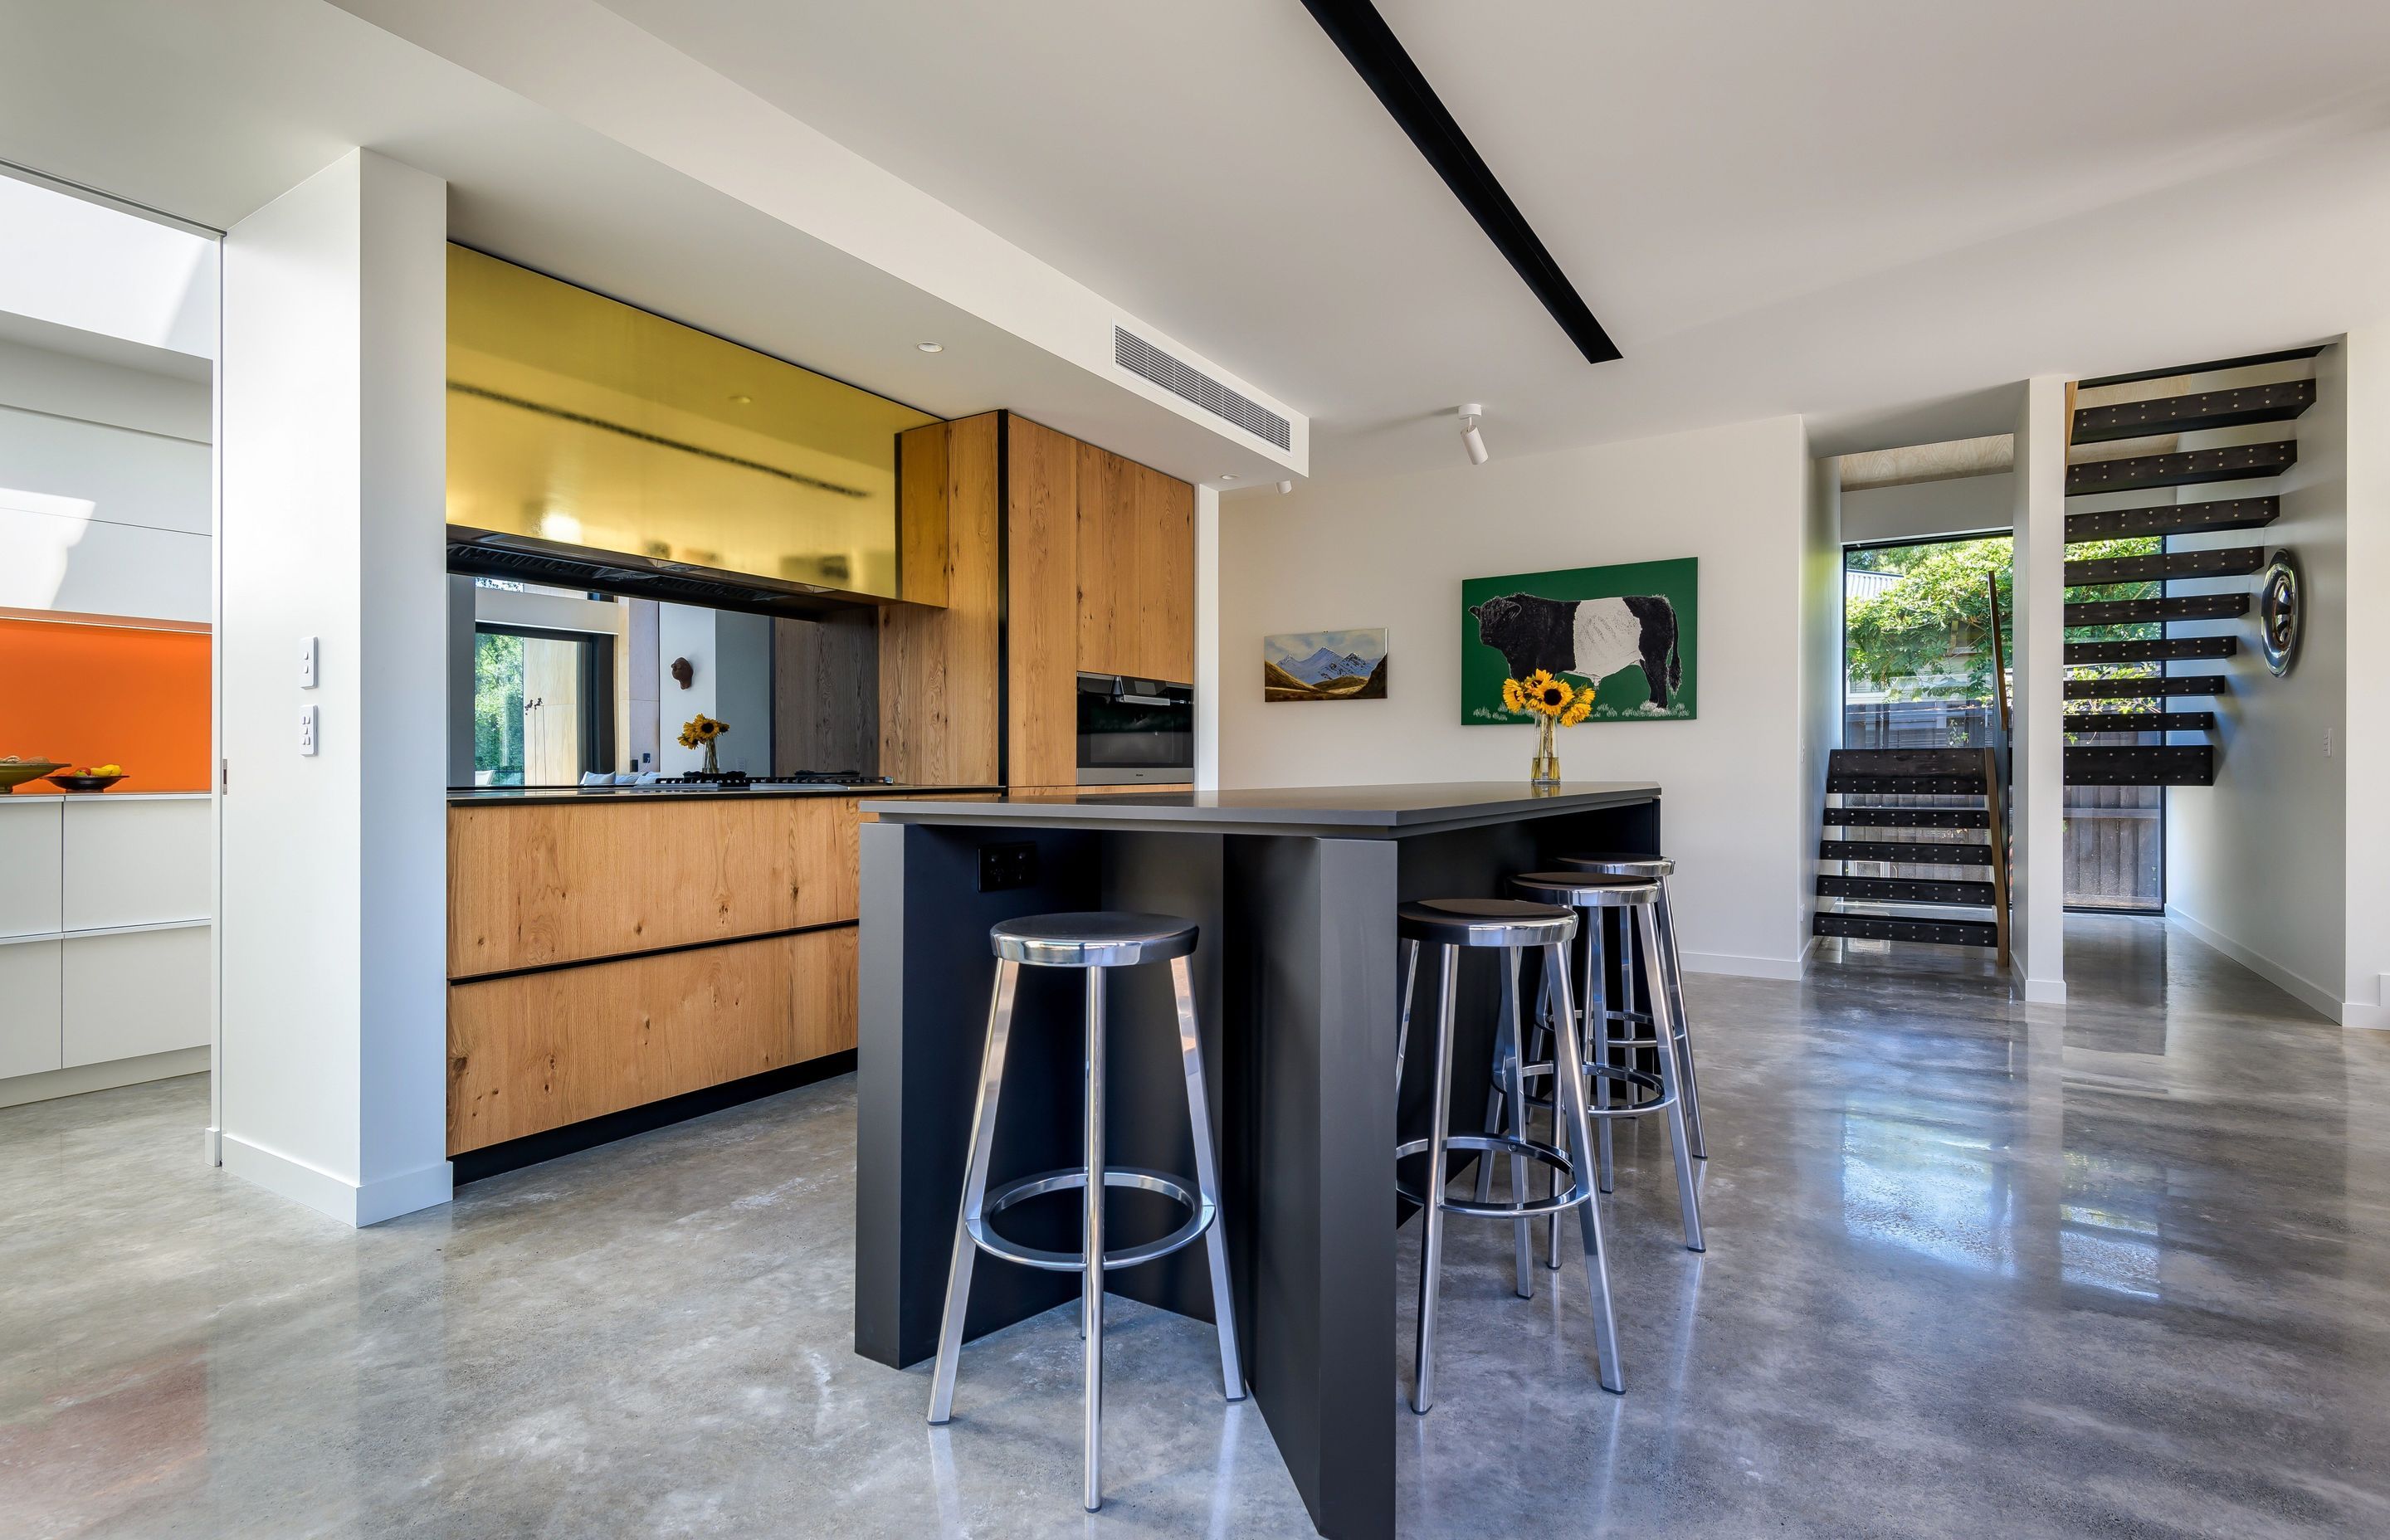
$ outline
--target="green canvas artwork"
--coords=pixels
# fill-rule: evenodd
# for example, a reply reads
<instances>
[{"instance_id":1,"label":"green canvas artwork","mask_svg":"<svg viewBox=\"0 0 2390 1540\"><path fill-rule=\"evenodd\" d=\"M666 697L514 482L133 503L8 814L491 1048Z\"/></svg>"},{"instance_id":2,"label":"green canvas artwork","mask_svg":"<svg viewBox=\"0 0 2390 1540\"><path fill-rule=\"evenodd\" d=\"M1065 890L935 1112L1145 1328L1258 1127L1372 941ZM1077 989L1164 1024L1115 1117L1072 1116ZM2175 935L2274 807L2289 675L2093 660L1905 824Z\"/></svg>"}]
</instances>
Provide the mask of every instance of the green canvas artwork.
<instances>
[{"instance_id":1,"label":"green canvas artwork","mask_svg":"<svg viewBox=\"0 0 2390 1540\"><path fill-rule=\"evenodd\" d=\"M1698 559L1690 558L1465 580L1462 585L1462 721L1464 725L1529 724L1532 714L1506 710L1501 683L1545 669L1576 686L1592 683L1597 690L1590 721L1689 720L1697 716Z\"/></svg>"}]
</instances>

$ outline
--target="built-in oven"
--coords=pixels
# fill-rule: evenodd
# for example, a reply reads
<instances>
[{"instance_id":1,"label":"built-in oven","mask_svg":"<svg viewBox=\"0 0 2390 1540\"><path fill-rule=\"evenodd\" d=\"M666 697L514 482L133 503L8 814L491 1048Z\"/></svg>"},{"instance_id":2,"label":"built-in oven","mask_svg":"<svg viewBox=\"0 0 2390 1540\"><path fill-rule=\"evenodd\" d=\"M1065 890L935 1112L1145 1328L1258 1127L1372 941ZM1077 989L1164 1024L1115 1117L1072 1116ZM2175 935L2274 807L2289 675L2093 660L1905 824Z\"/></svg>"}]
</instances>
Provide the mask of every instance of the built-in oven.
<instances>
[{"instance_id":1,"label":"built-in oven","mask_svg":"<svg viewBox=\"0 0 2390 1540\"><path fill-rule=\"evenodd\" d=\"M1124 676L1081 673L1077 677L1077 780L1080 785L1187 782L1193 780L1193 689L1188 685Z\"/></svg>"}]
</instances>

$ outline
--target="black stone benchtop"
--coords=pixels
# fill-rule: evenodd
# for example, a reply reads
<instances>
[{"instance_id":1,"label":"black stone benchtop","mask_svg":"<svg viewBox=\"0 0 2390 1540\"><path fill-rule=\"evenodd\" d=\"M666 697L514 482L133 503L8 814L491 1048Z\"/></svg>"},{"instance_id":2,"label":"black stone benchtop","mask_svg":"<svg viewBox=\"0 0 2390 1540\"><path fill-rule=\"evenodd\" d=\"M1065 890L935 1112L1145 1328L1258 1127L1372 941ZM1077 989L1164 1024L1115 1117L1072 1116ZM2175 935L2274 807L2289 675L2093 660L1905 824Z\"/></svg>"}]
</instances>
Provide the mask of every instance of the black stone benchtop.
<instances>
[{"instance_id":1,"label":"black stone benchtop","mask_svg":"<svg viewBox=\"0 0 2390 1540\"><path fill-rule=\"evenodd\" d=\"M867 796L861 809L889 822L1164 830L1209 833L1318 834L1347 838L1395 838L1649 802L1658 799L1662 789L1653 782L1575 782L1540 792L1520 781L1253 789L1209 791L1013 794L992 800L946 801L931 794L880 802Z\"/></svg>"},{"instance_id":2,"label":"black stone benchtop","mask_svg":"<svg viewBox=\"0 0 2390 1540\"><path fill-rule=\"evenodd\" d=\"M946 797L975 791L988 792L997 788L949 787L919 787L880 784L750 784L746 785L660 783L646 785L451 788L446 796L450 806L505 805L617 802L701 801L798 797L848 797L908 798L916 796Z\"/></svg>"}]
</instances>

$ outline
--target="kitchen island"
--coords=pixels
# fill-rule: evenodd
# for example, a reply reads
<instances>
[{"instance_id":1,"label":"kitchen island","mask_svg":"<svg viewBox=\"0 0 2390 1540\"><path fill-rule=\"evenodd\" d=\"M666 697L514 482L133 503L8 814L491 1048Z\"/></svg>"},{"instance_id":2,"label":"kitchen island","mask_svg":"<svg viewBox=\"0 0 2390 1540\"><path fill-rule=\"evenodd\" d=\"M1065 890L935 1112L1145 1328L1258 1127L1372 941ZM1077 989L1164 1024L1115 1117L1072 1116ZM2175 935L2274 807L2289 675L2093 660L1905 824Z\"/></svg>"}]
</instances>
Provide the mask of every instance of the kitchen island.
<instances>
[{"instance_id":1,"label":"kitchen island","mask_svg":"<svg viewBox=\"0 0 2390 1540\"><path fill-rule=\"evenodd\" d=\"M1428 1056L1414 1052L1404 1086L1396 1087L1397 903L1423 897L1503 896L1507 879L1576 851L1658 852L1660 788L1647 783L1583 783L1541 795L1507 783L957 800L932 797L863 802L860 982L855 1347L865 1357L903 1368L933 1354L962 1181L994 969L986 932L1000 919L1057 910L1148 909L1185 916L1203 928L1193 967L1218 1149L1240 1332L1250 1387L1319 1532L1335 1537L1393 1535L1397 1398L1395 1129L1425 1126ZM1022 978L992 1165L995 1180L1080 1163L1081 985L1068 970L1027 969ZM1119 970L1109 989L1107 1152L1111 1163L1192 1171L1165 969ZM1497 991L1496 955L1464 956L1451 1110L1465 1119L1483 1115ZM1075 1297L1077 1277L981 1259L966 1328L974 1338ZM1200 1248L1106 1277L1110 1290L1208 1321L1213 1308ZM1076 1251L1076 1212L1060 1202L1008 1213L1008 1230L1031 1246ZM1111 1203L1107 1228L1124 1246L1157 1237L1176 1222L1175 1210L1126 1192ZM970 1418L968 1362L957 1422Z\"/></svg>"}]
</instances>

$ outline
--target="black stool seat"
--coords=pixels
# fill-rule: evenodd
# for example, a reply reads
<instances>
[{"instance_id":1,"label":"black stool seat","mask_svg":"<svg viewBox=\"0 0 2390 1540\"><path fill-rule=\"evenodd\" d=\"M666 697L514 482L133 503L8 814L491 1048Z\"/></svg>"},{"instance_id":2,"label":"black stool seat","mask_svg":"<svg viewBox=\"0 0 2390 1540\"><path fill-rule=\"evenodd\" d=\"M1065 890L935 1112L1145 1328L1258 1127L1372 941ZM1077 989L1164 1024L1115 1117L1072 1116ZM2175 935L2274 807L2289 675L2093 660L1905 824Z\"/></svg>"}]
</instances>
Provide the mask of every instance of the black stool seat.
<instances>
[{"instance_id":1,"label":"black stool seat","mask_svg":"<svg viewBox=\"0 0 2390 1540\"><path fill-rule=\"evenodd\" d=\"M992 926L990 935L994 955L1005 960L1038 966L1074 968L1111 968L1165 961L1193 954L1200 930L1194 922L1168 915L1142 913L1079 912L1022 917Z\"/></svg>"},{"instance_id":2,"label":"black stool seat","mask_svg":"<svg viewBox=\"0 0 2390 1540\"><path fill-rule=\"evenodd\" d=\"M1573 910L1556 905L1512 900L1463 898L1426 900L1402 904L1397 912L1399 937L1427 943L1472 947L1517 947L1551 945L1573 937L1577 924Z\"/></svg>"},{"instance_id":3,"label":"black stool seat","mask_svg":"<svg viewBox=\"0 0 2390 1540\"><path fill-rule=\"evenodd\" d=\"M1565 855L1559 858L1559 865L1566 869L1614 877L1656 880L1673 875L1674 861L1666 856L1606 853Z\"/></svg>"},{"instance_id":4,"label":"black stool seat","mask_svg":"<svg viewBox=\"0 0 2390 1540\"><path fill-rule=\"evenodd\" d=\"M1660 891L1655 882L1606 876L1591 872L1568 871L1530 873L1514 878L1512 885L1536 901L1577 909L1625 908L1656 905Z\"/></svg>"}]
</instances>

